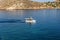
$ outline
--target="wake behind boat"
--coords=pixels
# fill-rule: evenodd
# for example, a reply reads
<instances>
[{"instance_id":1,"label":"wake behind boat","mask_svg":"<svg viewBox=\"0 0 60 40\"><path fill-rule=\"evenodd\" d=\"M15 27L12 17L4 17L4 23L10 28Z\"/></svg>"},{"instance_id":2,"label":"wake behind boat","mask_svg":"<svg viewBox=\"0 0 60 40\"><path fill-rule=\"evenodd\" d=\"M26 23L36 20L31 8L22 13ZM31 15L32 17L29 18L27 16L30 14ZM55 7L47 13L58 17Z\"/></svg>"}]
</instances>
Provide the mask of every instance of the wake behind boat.
<instances>
[{"instance_id":1,"label":"wake behind boat","mask_svg":"<svg viewBox=\"0 0 60 40\"><path fill-rule=\"evenodd\" d=\"M4 20L0 20L0 23L25 23L21 20L17 19L2 19Z\"/></svg>"}]
</instances>

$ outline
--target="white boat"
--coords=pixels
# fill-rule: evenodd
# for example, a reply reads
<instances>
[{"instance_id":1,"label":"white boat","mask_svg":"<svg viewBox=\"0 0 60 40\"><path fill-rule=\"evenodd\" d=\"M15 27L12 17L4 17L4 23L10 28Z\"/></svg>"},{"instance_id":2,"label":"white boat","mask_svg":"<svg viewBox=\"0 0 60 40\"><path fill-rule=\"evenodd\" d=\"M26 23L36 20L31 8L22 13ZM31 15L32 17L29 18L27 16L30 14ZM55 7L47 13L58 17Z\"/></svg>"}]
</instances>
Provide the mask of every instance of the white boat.
<instances>
[{"instance_id":1,"label":"white boat","mask_svg":"<svg viewBox=\"0 0 60 40\"><path fill-rule=\"evenodd\" d=\"M32 17L28 18L25 18L25 22L28 23L36 23L36 19L35 21Z\"/></svg>"}]
</instances>

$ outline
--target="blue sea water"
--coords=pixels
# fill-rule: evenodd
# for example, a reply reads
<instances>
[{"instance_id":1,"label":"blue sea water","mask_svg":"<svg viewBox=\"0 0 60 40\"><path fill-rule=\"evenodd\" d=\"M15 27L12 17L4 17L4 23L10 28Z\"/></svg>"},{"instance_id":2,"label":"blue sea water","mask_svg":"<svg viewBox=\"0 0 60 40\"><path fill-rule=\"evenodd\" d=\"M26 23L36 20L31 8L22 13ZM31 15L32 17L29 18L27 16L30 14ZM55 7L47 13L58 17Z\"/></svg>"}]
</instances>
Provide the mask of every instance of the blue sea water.
<instances>
[{"instance_id":1,"label":"blue sea water","mask_svg":"<svg viewBox=\"0 0 60 40\"><path fill-rule=\"evenodd\" d=\"M46 9L48 10L14 10L10 11L4 10L0 10L0 40L60 40L60 10L56 9L50 10ZM27 17L32 17L37 21L36 24L28 24L24 22L23 22L25 18L29 18Z\"/></svg>"}]
</instances>

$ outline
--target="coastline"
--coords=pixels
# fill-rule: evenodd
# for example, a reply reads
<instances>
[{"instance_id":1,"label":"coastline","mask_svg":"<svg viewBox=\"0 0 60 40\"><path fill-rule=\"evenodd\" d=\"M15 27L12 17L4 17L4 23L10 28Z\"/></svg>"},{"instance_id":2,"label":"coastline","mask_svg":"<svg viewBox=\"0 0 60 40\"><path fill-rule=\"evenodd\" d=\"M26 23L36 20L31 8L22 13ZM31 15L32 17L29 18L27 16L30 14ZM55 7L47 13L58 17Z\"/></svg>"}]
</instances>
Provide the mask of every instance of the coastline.
<instances>
[{"instance_id":1,"label":"coastline","mask_svg":"<svg viewBox=\"0 0 60 40\"><path fill-rule=\"evenodd\" d=\"M39 8L34 9L32 8L33 9L28 8L26 9L0 9L1 10L42 10L47 9L45 10L52 9L60 9L60 8L41 8L37 9Z\"/></svg>"}]
</instances>

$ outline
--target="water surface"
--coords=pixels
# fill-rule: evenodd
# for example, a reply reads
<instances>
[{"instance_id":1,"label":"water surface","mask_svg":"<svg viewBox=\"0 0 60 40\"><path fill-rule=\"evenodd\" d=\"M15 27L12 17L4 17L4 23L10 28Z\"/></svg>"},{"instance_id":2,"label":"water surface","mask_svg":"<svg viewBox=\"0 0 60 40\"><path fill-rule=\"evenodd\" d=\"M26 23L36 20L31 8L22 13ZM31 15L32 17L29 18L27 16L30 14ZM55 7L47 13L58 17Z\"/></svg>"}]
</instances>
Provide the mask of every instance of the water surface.
<instances>
[{"instance_id":1,"label":"water surface","mask_svg":"<svg viewBox=\"0 0 60 40\"><path fill-rule=\"evenodd\" d=\"M14 10L12 11L0 10L0 40L60 40L60 10ZM24 19L29 17L33 17L37 22L36 24L31 24L33 25L30 24L24 23Z\"/></svg>"}]
</instances>

